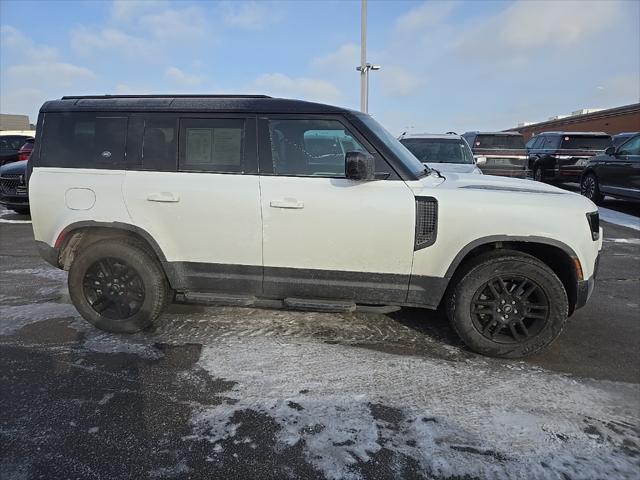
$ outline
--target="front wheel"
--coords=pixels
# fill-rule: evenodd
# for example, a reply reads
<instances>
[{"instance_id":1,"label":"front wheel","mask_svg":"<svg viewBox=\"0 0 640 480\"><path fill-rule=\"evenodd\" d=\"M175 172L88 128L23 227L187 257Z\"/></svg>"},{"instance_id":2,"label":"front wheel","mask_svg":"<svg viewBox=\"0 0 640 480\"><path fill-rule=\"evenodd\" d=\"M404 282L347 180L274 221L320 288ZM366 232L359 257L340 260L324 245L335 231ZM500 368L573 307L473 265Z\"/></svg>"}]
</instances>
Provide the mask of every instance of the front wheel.
<instances>
[{"instance_id":1,"label":"front wheel","mask_svg":"<svg viewBox=\"0 0 640 480\"><path fill-rule=\"evenodd\" d=\"M581 194L597 204L600 204L604 198L604 196L601 192L599 188L599 183L597 178L595 174L590 172L582 176L581 183Z\"/></svg>"},{"instance_id":2,"label":"front wheel","mask_svg":"<svg viewBox=\"0 0 640 480\"><path fill-rule=\"evenodd\" d=\"M535 165L533 171L533 179L536 181L542 182L543 180L542 172L542 168L538 165Z\"/></svg>"},{"instance_id":3,"label":"front wheel","mask_svg":"<svg viewBox=\"0 0 640 480\"><path fill-rule=\"evenodd\" d=\"M484 355L506 358L521 358L534 354L551 344L560 335L568 317L568 300L563 284L551 269L532 256L510 251L503 251L489 254L479 258L468 266L458 283L454 285L447 299L447 313L454 329L469 348Z\"/></svg>"},{"instance_id":4,"label":"front wheel","mask_svg":"<svg viewBox=\"0 0 640 480\"><path fill-rule=\"evenodd\" d=\"M163 311L170 299L170 290L165 276L158 261L138 244L128 239L104 240L89 245L76 256L69 270L68 283L69 291L72 302L83 318L102 330L119 333L131 333L139 331L150 325Z\"/></svg>"}]
</instances>

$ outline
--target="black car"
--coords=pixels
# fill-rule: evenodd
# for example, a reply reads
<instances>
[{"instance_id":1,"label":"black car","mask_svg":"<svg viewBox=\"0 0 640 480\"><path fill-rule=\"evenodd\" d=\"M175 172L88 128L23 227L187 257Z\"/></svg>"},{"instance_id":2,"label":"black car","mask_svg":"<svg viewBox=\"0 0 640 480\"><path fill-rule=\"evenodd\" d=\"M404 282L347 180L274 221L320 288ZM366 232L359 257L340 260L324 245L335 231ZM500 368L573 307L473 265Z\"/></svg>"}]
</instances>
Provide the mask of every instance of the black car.
<instances>
[{"instance_id":1,"label":"black car","mask_svg":"<svg viewBox=\"0 0 640 480\"><path fill-rule=\"evenodd\" d=\"M534 179L538 181L557 182L578 182L585 167L590 158L603 152L607 148L612 145L611 138L608 134L601 132L543 132L528 141L529 169Z\"/></svg>"},{"instance_id":2,"label":"black car","mask_svg":"<svg viewBox=\"0 0 640 480\"><path fill-rule=\"evenodd\" d=\"M640 132L623 132L612 136L612 143L614 147L618 147L624 143L632 137L639 134Z\"/></svg>"},{"instance_id":3,"label":"black car","mask_svg":"<svg viewBox=\"0 0 640 480\"><path fill-rule=\"evenodd\" d=\"M637 134L618 147L611 146L606 149L604 153L595 156L588 161L581 179L581 193L596 203L601 202L605 195L626 199L640 200L640 134Z\"/></svg>"},{"instance_id":4,"label":"black car","mask_svg":"<svg viewBox=\"0 0 640 480\"><path fill-rule=\"evenodd\" d=\"M19 151L28 140L33 140L34 137L26 135L2 135L0 138L0 165L3 165L7 163L14 162L19 160Z\"/></svg>"},{"instance_id":5,"label":"black car","mask_svg":"<svg viewBox=\"0 0 640 480\"><path fill-rule=\"evenodd\" d=\"M20 214L29 214L29 201L27 187L26 176L27 160L23 160L3 165L0 169L0 204Z\"/></svg>"},{"instance_id":6,"label":"black car","mask_svg":"<svg viewBox=\"0 0 640 480\"><path fill-rule=\"evenodd\" d=\"M462 136L471 148L477 165L484 174L523 178L527 177L527 153L525 147L523 135L517 132L476 132L466 132Z\"/></svg>"}]
</instances>

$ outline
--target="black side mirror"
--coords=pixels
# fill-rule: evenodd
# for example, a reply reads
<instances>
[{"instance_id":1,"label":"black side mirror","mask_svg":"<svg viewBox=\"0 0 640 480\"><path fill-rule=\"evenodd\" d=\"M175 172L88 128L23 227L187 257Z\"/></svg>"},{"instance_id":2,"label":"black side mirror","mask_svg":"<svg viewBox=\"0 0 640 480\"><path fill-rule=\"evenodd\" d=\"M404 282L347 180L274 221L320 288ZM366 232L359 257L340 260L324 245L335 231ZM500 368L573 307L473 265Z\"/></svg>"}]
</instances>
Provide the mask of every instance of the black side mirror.
<instances>
[{"instance_id":1,"label":"black side mirror","mask_svg":"<svg viewBox=\"0 0 640 480\"><path fill-rule=\"evenodd\" d=\"M373 156L366 153L355 151L346 152L345 159L345 166L346 178L353 180L362 180L367 181L375 179L375 160Z\"/></svg>"},{"instance_id":2,"label":"black side mirror","mask_svg":"<svg viewBox=\"0 0 640 480\"><path fill-rule=\"evenodd\" d=\"M610 146L605 149L605 154L610 156L614 156L616 152L616 148L614 146Z\"/></svg>"}]
</instances>

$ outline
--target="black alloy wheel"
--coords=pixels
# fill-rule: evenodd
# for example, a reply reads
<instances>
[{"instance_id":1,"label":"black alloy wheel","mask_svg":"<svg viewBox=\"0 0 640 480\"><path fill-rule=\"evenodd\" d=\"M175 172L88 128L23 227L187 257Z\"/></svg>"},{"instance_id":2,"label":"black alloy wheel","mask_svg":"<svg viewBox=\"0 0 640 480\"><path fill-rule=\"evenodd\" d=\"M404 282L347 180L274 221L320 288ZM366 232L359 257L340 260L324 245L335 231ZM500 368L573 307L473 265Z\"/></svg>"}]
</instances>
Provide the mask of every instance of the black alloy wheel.
<instances>
[{"instance_id":1,"label":"black alloy wheel","mask_svg":"<svg viewBox=\"0 0 640 480\"><path fill-rule=\"evenodd\" d=\"M549 319L550 304L547 296L542 288L530 279L520 276L500 275L493 278L480 287L473 296L471 303L471 315L473 324L477 331L486 338L494 342L505 344L517 344L525 342L534 337L544 329Z\"/></svg>"},{"instance_id":2,"label":"black alloy wheel","mask_svg":"<svg viewBox=\"0 0 640 480\"><path fill-rule=\"evenodd\" d=\"M145 296L144 284L138 272L122 260L114 258L102 258L91 265L86 271L83 281L83 290L86 300L94 311L103 317L114 320L123 320L131 317L139 312L144 302Z\"/></svg>"}]
</instances>

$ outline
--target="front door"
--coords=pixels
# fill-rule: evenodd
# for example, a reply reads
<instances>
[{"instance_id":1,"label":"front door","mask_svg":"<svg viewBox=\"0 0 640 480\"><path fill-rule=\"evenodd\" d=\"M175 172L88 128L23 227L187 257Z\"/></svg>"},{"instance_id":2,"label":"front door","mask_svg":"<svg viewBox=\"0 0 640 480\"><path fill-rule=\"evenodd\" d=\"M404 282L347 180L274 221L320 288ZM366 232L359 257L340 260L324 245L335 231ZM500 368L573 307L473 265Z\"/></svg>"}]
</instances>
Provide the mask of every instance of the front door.
<instances>
[{"instance_id":1,"label":"front door","mask_svg":"<svg viewBox=\"0 0 640 480\"><path fill-rule=\"evenodd\" d=\"M345 178L344 154L349 151L361 151L375 154L372 147L347 126L343 118L310 118L272 116L260 120L260 184L263 225L264 295L276 298L289 297L343 299L374 303L403 302L406 298L413 257L415 205L414 196L405 183L393 175L371 181L354 181ZM377 167L389 171L383 160L377 156Z\"/></svg>"}]
</instances>

